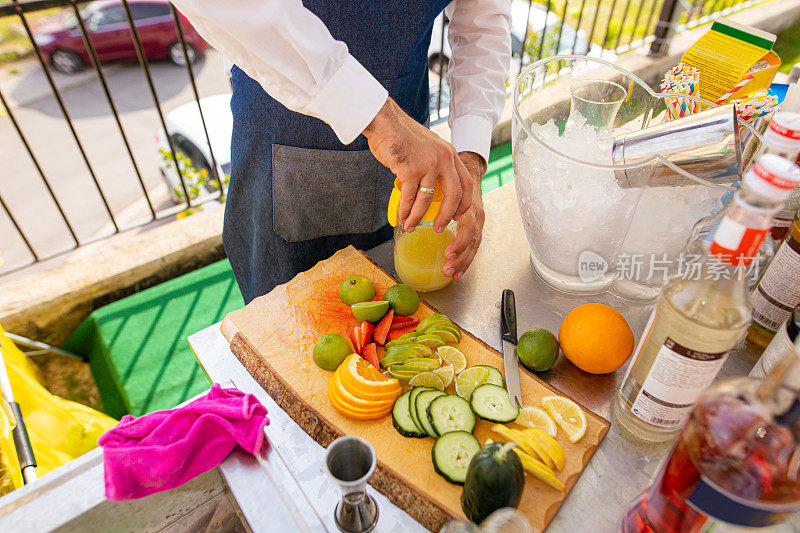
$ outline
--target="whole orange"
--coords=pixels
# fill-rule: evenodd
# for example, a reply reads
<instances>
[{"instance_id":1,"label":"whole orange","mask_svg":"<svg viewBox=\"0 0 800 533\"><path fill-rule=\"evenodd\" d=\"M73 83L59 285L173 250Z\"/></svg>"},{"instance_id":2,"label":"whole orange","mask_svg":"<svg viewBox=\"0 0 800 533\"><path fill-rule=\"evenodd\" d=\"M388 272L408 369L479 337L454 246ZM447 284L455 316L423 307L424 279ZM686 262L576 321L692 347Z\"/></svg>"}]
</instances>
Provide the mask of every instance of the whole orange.
<instances>
[{"instance_id":1,"label":"whole orange","mask_svg":"<svg viewBox=\"0 0 800 533\"><path fill-rule=\"evenodd\" d=\"M580 369L593 374L605 374L615 371L625 363L634 349L634 336L624 317L616 310L603 304L590 303L574 308L562 321L558 335L559 345L564 355Z\"/></svg>"}]
</instances>

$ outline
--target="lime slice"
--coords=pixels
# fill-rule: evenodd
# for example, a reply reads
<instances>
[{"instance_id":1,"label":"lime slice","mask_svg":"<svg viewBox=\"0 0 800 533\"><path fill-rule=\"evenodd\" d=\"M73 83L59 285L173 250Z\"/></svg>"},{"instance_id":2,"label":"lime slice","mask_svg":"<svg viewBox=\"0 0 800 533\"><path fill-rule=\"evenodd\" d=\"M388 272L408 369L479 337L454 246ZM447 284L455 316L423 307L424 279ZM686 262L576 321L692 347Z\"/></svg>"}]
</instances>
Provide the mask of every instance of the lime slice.
<instances>
[{"instance_id":1,"label":"lime slice","mask_svg":"<svg viewBox=\"0 0 800 533\"><path fill-rule=\"evenodd\" d=\"M437 335L429 334L424 334L416 337L415 342L429 347L435 349L445 345L446 343L442 338Z\"/></svg>"},{"instance_id":2,"label":"lime slice","mask_svg":"<svg viewBox=\"0 0 800 533\"><path fill-rule=\"evenodd\" d=\"M459 342L461 338L461 333L459 328L455 324L439 322L441 323L436 323L428 327L424 332L426 334L434 334L449 342Z\"/></svg>"},{"instance_id":3,"label":"lime slice","mask_svg":"<svg viewBox=\"0 0 800 533\"><path fill-rule=\"evenodd\" d=\"M432 372L422 372L413 377L409 382L409 385L413 387L420 386L429 387L440 390L444 390L445 385L442 379L436 374Z\"/></svg>"},{"instance_id":4,"label":"lime slice","mask_svg":"<svg viewBox=\"0 0 800 533\"><path fill-rule=\"evenodd\" d=\"M455 373L453 364L448 364L433 371L433 373L440 377L443 382L445 387L448 387L452 383Z\"/></svg>"},{"instance_id":5,"label":"lime slice","mask_svg":"<svg viewBox=\"0 0 800 533\"><path fill-rule=\"evenodd\" d=\"M555 437L557 433L557 428L555 423L551 417L542 409L537 407L525 407L520 410L519 415L515 422L529 428L540 429L552 437Z\"/></svg>"},{"instance_id":6,"label":"lime slice","mask_svg":"<svg viewBox=\"0 0 800 533\"><path fill-rule=\"evenodd\" d=\"M434 354L434 349L424 344L416 342L413 342L405 345L410 351L414 351L418 356L425 357L432 357Z\"/></svg>"},{"instance_id":7,"label":"lime slice","mask_svg":"<svg viewBox=\"0 0 800 533\"><path fill-rule=\"evenodd\" d=\"M416 329L418 332L422 332L433 324L440 322L448 323L452 323L445 315L439 314L435 314L421 320Z\"/></svg>"},{"instance_id":8,"label":"lime slice","mask_svg":"<svg viewBox=\"0 0 800 533\"><path fill-rule=\"evenodd\" d=\"M466 358L462 352L456 348L449 346L442 346L437 349L437 354L442 361L443 365L448 363L453 365L455 373L459 374L464 371L467 365Z\"/></svg>"},{"instance_id":9,"label":"lime slice","mask_svg":"<svg viewBox=\"0 0 800 533\"><path fill-rule=\"evenodd\" d=\"M350 307L356 319L362 322L367 321L374 323L380 322L381 319L385 316L389 309L389 303L385 301L368 301L354 304Z\"/></svg>"},{"instance_id":10,"label":"lime slice","mask_svg":"<svg viewBox=\"0 0 800 533\"><path fill-rule=\"evenodd\" d=\"M456 380L455 390L458 395L468 401L470 400L473 390L484 383L489 376L489 372L487 369L479 367L472 367L460 373Z\"/></svg>"}]
</instances>

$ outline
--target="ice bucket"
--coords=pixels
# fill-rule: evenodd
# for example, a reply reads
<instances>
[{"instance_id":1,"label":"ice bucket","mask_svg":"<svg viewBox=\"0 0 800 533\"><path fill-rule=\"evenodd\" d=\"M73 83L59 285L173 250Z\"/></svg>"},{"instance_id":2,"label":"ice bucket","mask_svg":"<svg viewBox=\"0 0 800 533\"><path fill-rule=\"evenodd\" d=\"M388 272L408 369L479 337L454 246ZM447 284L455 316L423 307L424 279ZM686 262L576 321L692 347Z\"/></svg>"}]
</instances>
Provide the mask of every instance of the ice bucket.
<instances>
[{"instance_id":1,"label":"ice bucket","mask_svg":"<svg viewBox=\"0 0 800 533\"><path fill-rule=\"evenodd\" d=\"M654 92L637 76L606 61L580 56L556 56L532 63L519 76L513 90L512 154L518 205L531 251L531 262L535 271L550 285L565 292L590 294L608 291L625 299L645 301L654 298L667 277L693 259L681 253L695 221L718 210L739 179L741 152L739 132L725 131L726 109L715 112L713 104L694 97L678 101L672 96ZM663 142L664 152L626 162L617 157L619 144L648 128L660 135L671 130L676 104L690 104L712 116L705 124L709 146L702 160L694 156L704 150L691 149L693 159L682 167L675 154L685 152L681 138ZM702 148L703 136L698 136L690 141Z\"/></svg>"}]
</instances>

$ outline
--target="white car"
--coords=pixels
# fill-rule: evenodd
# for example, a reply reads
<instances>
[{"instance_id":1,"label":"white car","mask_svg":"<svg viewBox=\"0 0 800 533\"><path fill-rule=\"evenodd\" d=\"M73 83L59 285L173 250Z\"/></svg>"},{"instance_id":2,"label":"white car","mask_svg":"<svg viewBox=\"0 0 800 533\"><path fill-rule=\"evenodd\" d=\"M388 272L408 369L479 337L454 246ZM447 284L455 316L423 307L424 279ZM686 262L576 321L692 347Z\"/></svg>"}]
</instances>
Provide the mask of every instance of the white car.
<instances>
[{"instance_id":1,"label":"white car","mask_svg":"<svg viewBox=\"0 0 800 533\"><path fill-rule=\"evenodd\" d=\"M530 4L528 0L513 0L511 10L511 49L513 58L522 57L523 66L540 57L546 57L561 54L569 54L599 56L609 54L596 44L590 44L583 30L577 30L567 23L561 24L561 19L559 15L536 3ZM447 38L445 17L439 16L434 23L431 42L428 53L429 69L438 74L442 60L446 64L452 54ZM442 48L442 37L443 25L445 30L444 41L444 48ZM527 40L524 38L527 22L529 29ZM544 41L542 41L542 28L546 28ZM528 53L523 55L523 40ZM512 61L512 73L514 64L518 65L518 61ZM527 17L530 5L530 18Z\"/></svg>"},{"instance_id":2,"label":"white car","mask_svg":"<svg viewBox=\"0 0 800 533\"><path fill-rule=\"evenodd\" d=\"M212 160L208 142L203 127L197 103L192 101L176 108L166 115L165 120L167 131L176 152L182 153L197 171L205 170L208 174L207 182L199 184L200 195L219 190L218 177L223 181L223 186L227 181L226 176L230 175L231 162L230 147L233 120L230 108L230 94L220 94L199 99L211 143L216 164L216 169L212 169ZM176 203L183 202L179 175L173 162L162 155L171 153L164 131L160 129L156 133L156 144L159 151L160 171Z\"/></svg>"}]
</instances>

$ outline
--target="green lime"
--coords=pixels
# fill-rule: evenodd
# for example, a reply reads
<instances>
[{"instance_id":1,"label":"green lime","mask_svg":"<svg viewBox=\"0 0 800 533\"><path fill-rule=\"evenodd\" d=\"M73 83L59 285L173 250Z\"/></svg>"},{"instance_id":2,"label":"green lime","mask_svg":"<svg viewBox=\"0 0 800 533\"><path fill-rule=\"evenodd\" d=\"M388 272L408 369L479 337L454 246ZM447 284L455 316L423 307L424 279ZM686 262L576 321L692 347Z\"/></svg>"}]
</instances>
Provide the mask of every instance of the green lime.
<instances>
[{"instance_id":1,"label":"green lime","mask_svg":"<svg viewBox=\"0 0 800 533\"><path fill-rule=\"evenodd\" d=\"M357 303L371 301L375 295L375 288L372 282L362 275L354 275L346 278L339 286L339 294L341 301L347 305L352 305Z\"/></svg>"},{"instance_id":2,"label":"green lime","mask_svg":"<svg viewBox=\"0 0 800 533\"><path fill-rule=\"evenodd\" d=\"M410 286L403 284L396 284L388 289L384 295L383 300L387 301L394 310L396 315L403 316L409 316L413 314L418 310L420 303L419 297L416 291Z\"/></svg>"},{"instance_id":3,"label":"green lime","mask_svg":"<svg viewBox=\"0 0 800 533\"><path fill-rule=\"evenodd\" d=\"M313 350L313 359L316 364L323 369L331 371L336 370L339 366L353 351L348 341L342 336L338 334L325 334L317 340Z\"/></svg>"},{"instance_id":4,"label":"green lime","mask_svg":"<svg viewBox=\"0 0 800 533\"><path fill-rule=\"evenodd\" d=\"M378 323L385 316L389 309L389 303L385 301L366 301L351 305L351 309L356 319L362 322L366 321L374 323Z\"/></svg>"},{"instance_id":5,"label":"green lime","mask_svg":"<svg viewBox=\"0 0 800 533\"><path fill-rule=\"evenodd\" d=\"M537 372L541 372L550 369L555 363L559 355L559 346L557 338L549 331L542 329L534 329L524 333L518 340L516 352L519 359L523 366L529 370Z\"/></svg>"}]
</instances>

